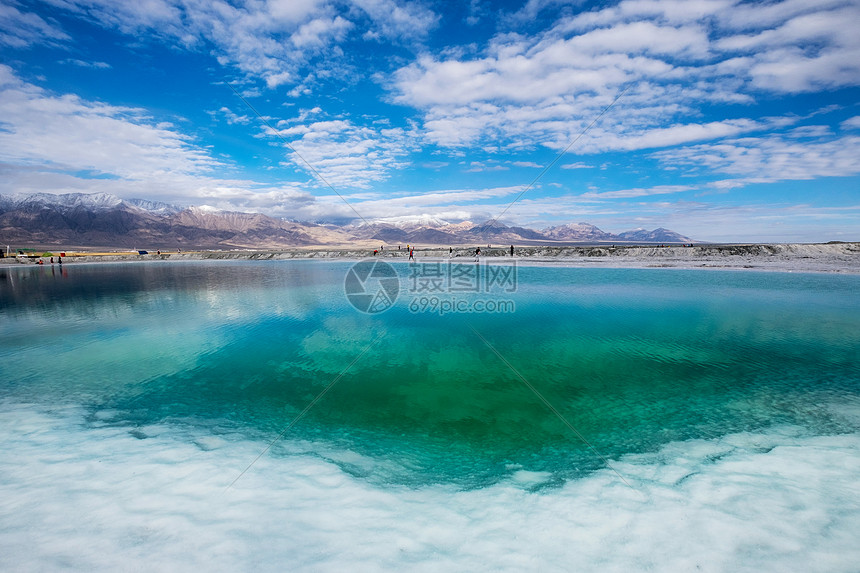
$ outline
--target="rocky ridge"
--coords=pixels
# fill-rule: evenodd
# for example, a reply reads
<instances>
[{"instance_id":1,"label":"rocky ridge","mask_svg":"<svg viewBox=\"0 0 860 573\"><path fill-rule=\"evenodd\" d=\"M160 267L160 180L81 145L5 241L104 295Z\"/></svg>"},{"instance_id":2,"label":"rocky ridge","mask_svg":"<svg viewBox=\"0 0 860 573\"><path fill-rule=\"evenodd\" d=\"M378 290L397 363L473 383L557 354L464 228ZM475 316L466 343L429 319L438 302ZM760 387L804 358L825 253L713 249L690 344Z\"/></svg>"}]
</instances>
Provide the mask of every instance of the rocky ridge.
<instances>
[{"instance_id":1,"label":"rocky ridge","mask_svg":"<svg viewBox=\"0 0 860 573\"><path fill-rule=\"evenodd\" d=\"M617 234L608 233L588 223L574 223L538 230L492 221L477 224L467 221L451 223L432 217L404 218L344 225L320 224L284 220L257 213L221 211L203 207L182 208L166 203L141 199L124 200L105 193L40 194L0 196L0 243L20 245L63 245L153 249L200 248L209 249L252 248L276 249L296 247L383 243L390 245L538 244L571 243L693 243L691 239L663 228L652 231L638 230Z\"/></svg>"}]
</instances>

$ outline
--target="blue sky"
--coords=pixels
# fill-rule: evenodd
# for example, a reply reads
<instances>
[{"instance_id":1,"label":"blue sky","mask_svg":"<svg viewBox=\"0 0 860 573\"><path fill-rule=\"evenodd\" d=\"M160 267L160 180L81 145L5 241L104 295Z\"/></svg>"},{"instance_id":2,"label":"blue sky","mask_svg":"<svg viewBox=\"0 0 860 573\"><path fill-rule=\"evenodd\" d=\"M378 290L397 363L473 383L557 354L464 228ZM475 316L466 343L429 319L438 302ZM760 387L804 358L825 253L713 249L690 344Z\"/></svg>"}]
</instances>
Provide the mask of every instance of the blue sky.
<instances>
[{"instance_id":1,"label":"blue sky","mask_svg":"<svg viewBox=\"0 0 860 573\"><path fill-rule=\"evenodd\" d=\"M860 4L857 0L742 2L735 0L636 0L593 2L554 0L445 2L277 0L60 0L0 2L0 194L97 192L315 221L341 221L356 216L341 196L366 219L400 220L430 216L452 222L493 218L537 228L584 220L611 232L663 226L703 241L803 241L860 240ZM274 134L232 90L231 84L278 133Z\"/></svg>"}]
</instances>

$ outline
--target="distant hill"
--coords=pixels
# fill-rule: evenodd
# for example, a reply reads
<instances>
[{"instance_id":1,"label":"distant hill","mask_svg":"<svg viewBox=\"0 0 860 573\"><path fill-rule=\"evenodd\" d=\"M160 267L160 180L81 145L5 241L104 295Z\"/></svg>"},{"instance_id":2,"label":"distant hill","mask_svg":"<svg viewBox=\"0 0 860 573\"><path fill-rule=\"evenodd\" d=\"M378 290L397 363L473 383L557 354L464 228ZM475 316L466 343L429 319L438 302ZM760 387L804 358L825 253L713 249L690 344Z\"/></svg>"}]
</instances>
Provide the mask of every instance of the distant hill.
<instances>
[{"instance_id":1,"label":"distant hill","mask_svg":"<svg viewBox=\"0 0 860 573\"><path fill-rule=\"evenodd\" d=\"M350 241L350 234L319 225L290 222L255 213L211 211L197 207L183 209L163 203L140 200L124 200L105 194L78 194L58 195L39 194L24 196L0 196L0 242L22 244L93 246L112 246L126 248L276 248L322 244L341 244Z\"/></svg>"},{"instance_id":2,"label":"distant hill","mask_svg":"<svg viewBox=\"0 0 860 573\"><path fill-rule=\"evenodd\" d=\"M618 236L603 231L593 225L586 223L577 223L551 227L543 230L544 235L555 240L562 241L605 241L620 240L620 235Z\"/></svg>"},{"instance_id":3,"label":"distant hill","mask_svg":"<svg viewBox=\"0 0 860 573\"><path fill-rule=\"evenodd\" d=\"M652 231L648 231L644 229L638 229L621 233L617 236L624 241L641 242L670 243L689 243L694 241L673 231L663 228L659 228Z\"/></svg>"},{"instance_id":4,"label":"distant hill","mask_svg":"<svg viewBox=\"0 0 860 573\"><path fill-rule=\"evenodd\" d=\"M618 234L607 233L588 223L573 223L537 230L490 221L480 224L468 222L451 223L432 217L404 217L359 224L335 225L288 221L257 213L221 211L203 207L183 207L142 199L122 199L105 193L56 195L42 193L26 195L0 196L0 240L3 244L89 246L153 249L195 248L212 249L247 248L283 248L319 245L345 245L359 241L379 241L386 244L455 245L478 243L505 244L577 242L689 243L693 240L661 227L651 231L639 229Z\"/></svg>"}]
</instances>

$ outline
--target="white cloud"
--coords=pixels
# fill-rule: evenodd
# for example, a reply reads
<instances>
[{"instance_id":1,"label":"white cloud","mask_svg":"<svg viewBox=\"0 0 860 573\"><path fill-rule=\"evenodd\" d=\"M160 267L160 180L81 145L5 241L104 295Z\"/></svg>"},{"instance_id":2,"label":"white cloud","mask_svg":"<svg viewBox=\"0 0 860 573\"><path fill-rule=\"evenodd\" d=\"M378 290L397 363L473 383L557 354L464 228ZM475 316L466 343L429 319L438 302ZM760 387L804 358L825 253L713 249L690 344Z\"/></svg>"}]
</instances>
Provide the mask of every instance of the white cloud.
<instances>
[{"instance_id":1,"label":"white cloud","mask_svg":"<svg viewBox=\"0 0 860 573\"><path fill-rule=\"evenodd\" d=\"M80 67L98 69L110 69L111 65L105 62L95 61L97 62L89 62L78 59L67 59L60 62L74 65Z\"/></svg>"},{"instance_id":2,"label":"white cloud","mask_svg":"<svg viewBox=\"0 0 860 573\"><path fill-rule=\"evenodd\" d=\"M46 0L58 8L76 13L103 27L116 29L130 36L155 38L190 49L212 49L220 64L235 66L248 78L263 80L270 89L284 84L301 85L318 74L341 73L345 63L342 50L338 46L359 23L373 36L399 42L423 38L439 19L430 9L417 3L392 0L358 0L347 6L322 0L250 0L243 2L230 2L226 0L147 0L143 2L117 2L113 0ZM33 14L23 14L14 8L0 6L0 26L0 42L18 46L46 40L69 40L65 33Z\"/></svg>"},{"instance_id":3,"label":"white cloud","mask_svg":"<svg viewBox=\"0 0 860 573\"><path fill-rule=\"evenodd\" d=\"M299 48L318 48L323 46L332 38L340 40L353 25L339 15L332 18L315 18L301 25L296 32L291 35L290 40L295 47Z\"/></svg>"},{"instance_id":4,"label":"white cloud","mask_svg":"<svg viewBox=\"0 0 860 573\"><path fill-rule=\"evenodd\" d=\"M679 27L660 25L646 21L618 23L611 27L595 29L571 38L567 42L572 49L581 54L621 53L659 55L676 57L705 57L708 53L708 37L705 28L694 25Z\"/></svg>"},{"instance_id":5,"label":"white cloud","mask_svg":"<svg viewBox=\"0 0 860 573\"><path fill-rule=\"evenodd\" d=\"M730 205L687 200L665 201L645 200L633 203L625 199L580 201L578 196L551 197L524 199L517 203L517 218L520 222L539 227L574 221L587 221L606 231L616 233L632 229L665 227L697 240L717 242L817 242L837 239L856 240L856 230L860 221L860 205L836 207L819 207L801 204L765 202L754 205ZM642 197L660 195L644 188Z\"/></svg>"},{"instance_id":6,"label":"white cloud","mask_svg":"<svg viewBox=\"0 0 860 573\"><path fill-rule=\"evenodd\" d=\"M9 3L0 3L0 45L5 45L14 48L26 48L38 44L56 45L67 41L71 38L58 26L45 20L36 14L22 12Z\"/></svg>"},{"instance_id":7,"label":"white cloud","mask_svg":"<svg viewBox=\"0 0 860 573\"><path fill-rule=\"evenodd\" d=\"M228 108L226 107L222 107L217 111L224 115L227 121L227 123L231 125L236 124L240 124L245 125L250 123L251 119L249 116L245 115L240 116Z\"/></svg>"},{"instance_id":8,"label":"white cloud","mask_svg":"<svg viewBox=\"0 0 860 573\"><path fill-rule=\"evenodd\" d=\"M159 123L142 109L114 106L85 100L76 96L53 94L17 78L9 67L0 66L0 193L71 192L107 192L126 198L139 197L186 204L206 203L224 209L263 210L270 214L285 213L291 209L304 208L315 199L297 183L278 187L249 180L223 178L215 174L228 168L170 124Z\"/></svg>"},{"instance_id":9,"label":"white cloud","mask_svg":"<svg viewBox=\"0 0 860 573\"><path fill-rule=\"evenodd\" d=\"M702 124L689 124L649 129L635 134L619 136L611 131L613 125L607 129L596 129L588 133L586 141L579 147L585 152L594 152L604 150L635 150L673 146L697 141L717 139L757 130L763 127L761 123L748 120L727 120Z\"/></svg>"},{"instance_id":10,"label":"white cloud","mask_svg":"<svg viewBox=\"0 0 860 573\"><path fill-rule=\"evenodd\" d=\"M735 8L736 0L628 0L600 10L587 12L579 14L563 23L563 30L586 30L598 27L608 27L620 22L624 23L639 20L651 19L673 25L698 24Z\"/></svg>"},{"instance_id":11,"label":"white cloud","mask_svg":"<svg viewBox=\"0 0 860 573\"><path fill-rule=\"evenodd\" d=\"M145 178L157 173L170 172L193 174L202 173L218 165L206 152L194 146L188 137L169 127L158 125L141 109L113 106L83 100L73 95L55 95L18 79L9 67L0 65L0 154L6 163L48 166L63 170L88 170L130 179Z\"/></svg>"},{"instance_id":12,"label":"white cloud","mask_svg":"<svg viewBox=\"0 0 860 573\"><path fill-rule=\"evenodd\" d=\"M822 177L839 176L851 176L860 174L860 137L849 135L817 141L800 141L793 137L774 134L765 136L744 138L661 151L654 154L664 165L682 166L695 172L704 169L713 172L740 176L743 182L772 182L788 180L808 180Z\"/></svg>"},{"instance_id":13,"label":"white cloud","mask_svg":"<svg viewBox=\"0 0 860 573\"><path fill-rule=\"evenodd\" d=\"M564 164L559 167L562 169L570 170L577 169L589 169L594 167L585 163L579 162L575 162L577 163Z\"/></svg>"},{"instance_id":14,"label":"white cloud","mask_svg":"<svg viewBox=\"0 0 860 573\"><path fill-rule=\"evenodd\" d=\"M303 22L309 15L317 12L322 4L324 4L324 0L269 0L266 4L265 8L273 20L283 23L292 24Z\"/></svg>"},{"instance_id":15,"label":"white cloud","mask_svg":"<svg viewBox=\"0 0 860 573\"><path fill-rule=\"evenodd\" d=\"M860 39L855 24L860 18L860 6L855 2L798 3L791 0L769 4L741 3L736 0L626 0L611 7L560 20L557 25L533 37L501 33L478 55L455 54L441 55L426 54L394 73L390 85L395 102L422 109L428 139L447 148L469 145L485 139L504 143L498 147L548 145L559 149L571 141L627 86L632 86L601 125L612 125L597 142L597 130L591 135L592 149L633 149L678 144L739 133L754 121L741 119L702 123L699 118L708 104L750 104L762 90L795 93L860 84ZM759 12L768 26L749 27ZM537 2L528 4L534 11L553 3ZM742 10L741 18L731 15Z\"/></svg>"},{"instance_id":16,"label":"white cloud","mask_svg":"<svg viewBox=\"0 0 860 573\"><path fill-rule=\"evenodd\" d=\"M601 192L590 192L584 193L578 196L579 200L625 199L678 193L697 189L697 187L688 185L663 185L649 188L635 188L622 190Z\"/></svg>"},{"instance_id":17,"label":"white cloud","mask_svg":"<svg viewBox=\"0 0 860 573\"><path fill-rule=\"evenodd\" d=\"M393 102L410 106L421 114L422 127L389 128L357 115L330 117L319 108L298 112L298 119L277 124L280 134L338 191L366 190L348 196L365 216L459 212L494 214L502 197L485 190L384 196L380 183L408 164L417 146L431 142L453 157L468 145L505 157L456 168L475 171L542 167L538 162L508 160L545 147L559 151L582 134L624 88L630 89L577 143L573 153L665 149L653 155L665 169L711 179L699 187L725 190L755 183L857 174L858 138L824 125L798 125L806 121L781 110L782 119L751 119L755 102L792 94L860 85L860 38L857 0L746 2L738 0L627 0L558 20L553 26L529 37L524 33L545 22L503 30L488 42L434 51L424 45L421 58L400 68L387 82ZM201 199L220 208L268 209L310 218L355 214L332 194L314 200L299 183L280 186L216 175L230 170L175 126L157 123L145 110L104 104L70 95L53 94L14 78L8 68L1 68L3 93L0 102L0 156L7 165L2 187L48 185L52 189L117 189L147 197ZM351 4L321 0L147 0L127 3L110 0L45 0L59 11L72 11L94 23L129 34L141 43L160 41L179 49L206 51L260 85L254 96L284 85L294 95L309 94L319 79L343 73L346 83L367 70L348 70L350 56L343 43L365 39L420 46L428 30L440 22L427 3L386 0L357 0ZM516 203L517 218L582 213L609 217L613 204L651 195L670 195L695 188L687 185L649 185L644 179L581 195ZM52 19L24 13L23 4L0 5L0 43L20 50L40 42L71 47L69 36ZM580 0L530 0L519 14L576 13L584 8ZM251 118L216 104L212 113L231 123L248 123ZM562 169L596 168L605 161L568 162ZM488 4L473 2L469 14L487 14ZM856 116L839 124L843 131L859 129ZM67 58L66 64L103 67L102 63ZM285 151L285 157L305 170L304 162ZM437 168L449 166L445 160L425 165ZM260 138L276 144L271 134L260 132ZM595 182L611 173L594 171ZM459 202L478 203L467 210Z\"/></svg>"},{"instance_id":18,"label":"white cloud","mask_svg":"<svg viewBox=\"0 0 860 573\"><path fill-rule=\"evenodd\" d=\"M860 129L860 116L855 116L842 122L840 125L841 128L846 130L853 129Z\"/></svg>"},{"instance_id":19,"label":"white cloud","mask_svg":"<svg viewBox=\"0 0 860 573\"><path fill-rule=\"evenodd\" d=\"M496 205L500 199L514 196L522 191L522 186L492 188L443 190L414 194L410 193L388 194L347 194L343 196L365 218L380 218L432 216L449 221L461 221L465 220L482 221L501 211L501 207ZM321 219L339 216L352 218L356 215L339 197L330 196L319 198L306 212L311 219Z\"/></svg>"},{"instance_id":20,"label":"white cloud","mask_svg":"<svg viewBox=\"0 0 860 573\"><path fill-rule=\"evenodd\" d=\"M492 171L504 171L509 169L509 167L492 162L486 162L474 161L470 163L469 168L465 171L473 173Z\"/></svg>"},{"instance_id":21,"label":"white cloud","mask_svg":"<svg viewBox=\"0 0 860 573\"><path fill-rule=\"evenodd\" d=\"M395 207L400 205L408 209L418 208L437 207L449 208L453 205L462 205L488 199L496 199L511 196L522 191L521 185L511 187L501 187L478 189L441 190L418 194L404 194L393 197L387 197L361 202L362 208L366 207L375 208L381 205L391 205Z\"/></svg>"},{"instance_id":22,"label":"white cloud","mask_svg":"<svg viewBox=\"0 0 860 573\"><path fill-rule=\"evenodd\" d=\"M800 16L821 11L848 6L852 5L852 0L817 0L813 2L806 0L784 0L778 2L756 3L744 3L732 2L731 10L722 10L717 14L722 25L729 29L758 31L775 27Z\"/></svg>"},{"instance_id":23,"label":"white cloud","mask_svg":"<svg viewBox=\"0 0 860 573\"><path fill-rule=\"evenodd\" d=\"M760 57L758 62L751 69L753 86L764 89L794 93L815 91L826 88L857 85L860 81L860 47L854 47L850 50L824 51L815 56L806 56L803 51L796 48L786 48L772 51Z\"/></svg>"},{"instance_id":24,"label":"white cloud","mask_svg":"<svg viewBox=\"0 0 860 573\"><path fill-rule=\"evenodd\" d=\"M756 205L730 205L679 201L640 205L635 219L627 215L610 217L610 224L616 228L639 226L651 228L658 226L667 227L697 240L717 242L820 242L831 240L856 240L856 231L860 216L860 206L836 207L816 207L800 204L767 203Z\"/></svg>"},{"instance_id":25,"label":"white cloud","mask_svg":"<svg viewBox=\"0 0 860 573\"><path fill-rule=\"evenodd\" d=\"M145 179L128 179L118 178L104 179L83 177L76 173L50 171L38 166L16 166L0 163L0 194L24 194L48 192L57 194L70 193L108 193L124 198L142 198L167 202L183 206L206 204L222 210L260 212L272 216L293 216L299 213L312 211L316 198L296 183L276 186L243 179L231 179L176 173L161 173Z\"/></svg>"},{"instance_id":26,"label":"white cloud","mask_svg":"<svg viewBox=\"0 0 860 573\"><path fill-rule=\"evenodd\" d=\"M399 2L392 0L353 0L355 5L361 8L374 22L377 29L375 33L391 38L414 39L422 38L438 24L439 16L420 2Z\"/></svg>"},{"instance_id":27,"label":"white cloud","mask_svg":"<svg viewBox=\"0 0 860 573\"><path fill-rule=\"evenodd\" d=\"M449 166L451 164L446 161L432 161L428 162L422 162L421 167L429 169L438 170Z\"/></svg>"},{"instance_id":28,"label":"white cloud","mask_svg":"<svg viewBox=\"0 0 860 573\"><path fill-rule=\"evenodd\" d=\"M343 188L368 188L371 183L387 179L391 172L407 165L406 157L416 148L416 136L407 130L400 128L374 129L358 125L346 119L334 119L280 128L278 134L296 151L286 154L291 162L305 170L310 168L324 179L323 185L330 185L339 191ZM280 122L279 127L288 123Z\"/></svg>"}]
</instances>

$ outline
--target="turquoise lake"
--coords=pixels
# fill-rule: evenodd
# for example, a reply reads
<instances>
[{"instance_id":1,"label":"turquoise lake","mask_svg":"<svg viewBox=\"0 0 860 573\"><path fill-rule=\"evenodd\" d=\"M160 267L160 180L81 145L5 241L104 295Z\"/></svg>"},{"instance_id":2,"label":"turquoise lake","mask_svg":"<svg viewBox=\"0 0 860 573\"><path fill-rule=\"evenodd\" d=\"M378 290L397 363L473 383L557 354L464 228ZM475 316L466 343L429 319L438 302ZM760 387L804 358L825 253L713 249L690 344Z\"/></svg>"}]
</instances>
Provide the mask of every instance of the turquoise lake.
<instances>
[{"instance_id":1,"label":"turquoise lake","mask_svg":"<svg viewBox=\"0 0 860 573\"><path fill-rule=\"evenodd\" d=\"M300 467L325 467L354 488L399 496L482 496L514 487L524 495L547 500L595 482L624 496L647 492L652 473L696 458L695 468L678 473L665 487L677 493L712 470L726 477L732 456L776 456L786 445L819 455L812 443L835 440L845 477L856 469L860 392L860 276L729 271L600 269L517 266L504 287L456 293L443 280L432 294L415 286L416 266L394 263L399 293L390 309L369 314L356 310L343 291L353 261L204 262L0 267L0 404L9 421L7 451L17 452L0 473L0 484L10 494L38 496L11 467L22 460L41 466L46 448L83 460L97 443L116 445L114 463L132 467L173 448L186 453L164 466L175 472L194 451L220 468L207 487L246 491L278 468L286 475ZM845 511L856 507L857 475L840 489L817 493ZM17 431L26 421L47 417L55 434ZM443 300L459 302L461 313L431 305ZM786 485L763 480L755 484L761 491ZM474 312L475 304L501 308L500 312ZM788 510L767 517L791 520Z\"/></svg>"}]
</instances>

